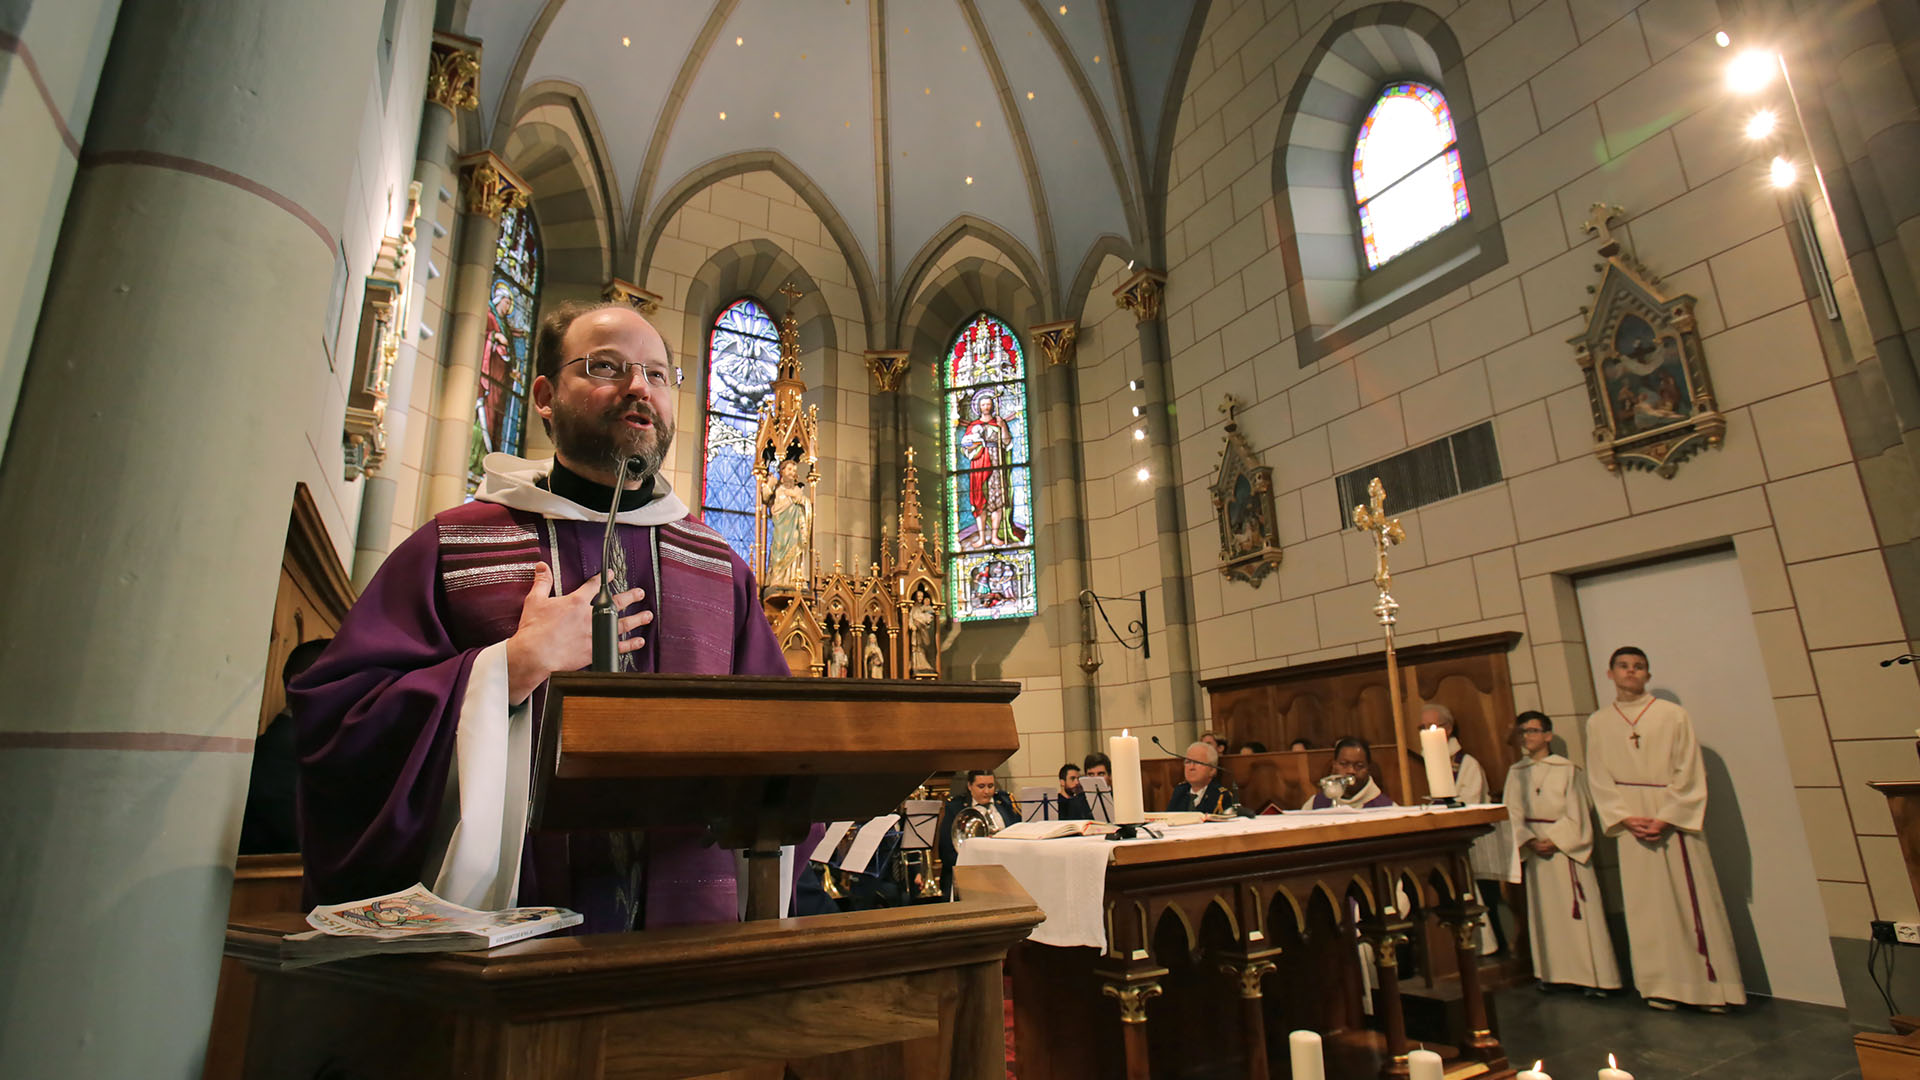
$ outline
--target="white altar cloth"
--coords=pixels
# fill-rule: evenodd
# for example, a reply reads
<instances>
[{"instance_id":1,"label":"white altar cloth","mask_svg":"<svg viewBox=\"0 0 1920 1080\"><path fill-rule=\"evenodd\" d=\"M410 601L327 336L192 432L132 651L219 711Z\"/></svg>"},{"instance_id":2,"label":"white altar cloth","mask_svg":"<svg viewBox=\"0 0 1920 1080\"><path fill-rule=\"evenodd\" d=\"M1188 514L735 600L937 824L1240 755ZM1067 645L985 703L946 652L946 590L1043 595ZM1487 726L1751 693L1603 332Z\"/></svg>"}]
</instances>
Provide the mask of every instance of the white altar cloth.
<instances>
[{"instance_id":1,"label":"white altar cloth","mask_svg":"<svg viewBox=\"0 0 1920 1080\"><path fill-rule=\"evenodd\" d=\"M1159 829L1164 836L1113 842L1101 837L1067 837L1036 841L974 837L961 844L957 865L999 865L1006 868L1046 914L1046 919L1035 928L1029 940L1052 946L1089 946L1105 950L1104 897L1105 876L1112 852L1122 846L1171 845L1208 837L1283 832L1349 822L1454 812L1442 809L1394 806L1368 810L1335 809L1303 811Z\"/></svg>"}]
</instances>

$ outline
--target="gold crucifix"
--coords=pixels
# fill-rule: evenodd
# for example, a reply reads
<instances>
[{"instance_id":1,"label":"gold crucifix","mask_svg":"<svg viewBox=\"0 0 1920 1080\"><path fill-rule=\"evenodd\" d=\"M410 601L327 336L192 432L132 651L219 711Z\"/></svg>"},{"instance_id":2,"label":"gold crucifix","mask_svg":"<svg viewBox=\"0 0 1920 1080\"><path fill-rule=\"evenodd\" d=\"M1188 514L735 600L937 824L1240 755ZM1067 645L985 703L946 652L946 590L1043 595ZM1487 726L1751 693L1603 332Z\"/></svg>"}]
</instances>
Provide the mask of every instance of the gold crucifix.
<instances>
[{"instance_id":1,"label":"gold crucifix","mask_svg":"<svg viewBox=\"0 0 1920 1080\"><path fill-rule=\"evenodd\" d=\"M1596 202L1591 205L1589 217L1583 224L1584 231L1598 237L1600 241L1599 253L1603 256L1610 257L1618 253L1620 249L1620 241L1612 234L1611 223L1625 214L1622 207Z\"/></svg>"},{"instance_id":2,"label":"gold crucifix","mask_svg":"<svg viewBox=\"0 0 1920 1080\"><path fill-rule=\"evenodd\" d=\"M1222 404L1218 407L1220 412L1226 414L1228 427L1232 429L1236 420L1235 414L1245 404L1233 394L1229 393L1223 396Z\"/></svg>"},{"instance_id":3,"label":"gold crucifix","mask_svg":"<svg viewBox=\"0 0 1920 1080\"><path fill-rule=\"evenodd\" d=\"M1380 592L1382 602L1398 609L1389 596L1390 572L1387 555L1387 548L1404 541L1404 532L1398 519L1387 517L1384 510L1385 494L1381 481L1376 476L1368 483L1369 504L1355 507L1352 515L1355 527L1372 535L1376 548L1377 561L1374 581ZM1382 623L1388 625L1392 623L1391 610L1382 614Z\"/></svg>"}]
</instances>

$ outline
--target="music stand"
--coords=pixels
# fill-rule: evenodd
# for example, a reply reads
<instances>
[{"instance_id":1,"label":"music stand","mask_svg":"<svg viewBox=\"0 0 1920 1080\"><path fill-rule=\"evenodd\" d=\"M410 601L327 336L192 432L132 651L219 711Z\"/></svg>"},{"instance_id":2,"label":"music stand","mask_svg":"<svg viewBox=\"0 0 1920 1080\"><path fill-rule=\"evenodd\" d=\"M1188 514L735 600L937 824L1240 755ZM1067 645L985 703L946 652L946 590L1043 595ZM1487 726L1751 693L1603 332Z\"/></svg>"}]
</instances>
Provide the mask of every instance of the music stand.
<instances>
[{"instance_id":1,"label":"music stand","mask_svg":"<svg viewBox=\"0 0 1920 1080\"><path fill-rule=\"evenodd\" d=\"M1042 786L1030 786L1019 788L1014 801L1024 821L1047 820L1056 820L1058 816L1054 789Z\"/></svg>"},{"instance_id":2,"label":"music stand","mask_svg":"<svg viewBox=\"0 0 1920 1080\"><path fill-rule=\"evenodd\" d=\"M1111 787L1107 779L1095 776L1082 776L1082 788L1088 802L1094 820L1109 824L1113 823L1113 807Z\"/></svg>"},{"instance_id":3,"label":"music stand","mask_svg":"<svg viewBox=\"0 0 1920 1080\"><path fill-rule=\"evenodd\" d=\"M800 841L816 819L864 821L892 810L931 773L1002 764L1019 746L1011 706L1019 684L569 672L555 674L548 684L531 797L530 828L551 830L612 829L705 825L715 844L748 854L748 919L778 918L779 848Z\"/></svg>"}]
</instances>

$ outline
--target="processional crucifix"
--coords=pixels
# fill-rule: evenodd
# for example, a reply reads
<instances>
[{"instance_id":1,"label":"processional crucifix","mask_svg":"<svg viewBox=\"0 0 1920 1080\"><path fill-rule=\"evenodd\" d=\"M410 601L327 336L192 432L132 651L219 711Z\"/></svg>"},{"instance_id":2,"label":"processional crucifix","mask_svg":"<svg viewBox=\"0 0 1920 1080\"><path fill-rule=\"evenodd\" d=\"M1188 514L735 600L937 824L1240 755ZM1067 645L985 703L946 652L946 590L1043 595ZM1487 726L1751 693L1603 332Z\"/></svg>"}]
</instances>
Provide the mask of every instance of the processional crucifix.
<instances>
[{"instance_id":1,"label":"processional crucifix","mask_svg":"<svg viewBox=\"0 0 1920 1080\"><path fill-rule=\"evenodd\" d=\"M1393 630L1399 605L1390 593L1391 577L1387 553L1388 548L1404 540L1404 532L1398 519L1386 516L1384 486L1376 476L1368 485L1369 503L1353 507L1352 519L1356 528L1371 535L1376 551L1376 572L1373 578L1379 592L1374 610L1382 627L1392 716L1398 749L1397 760L1403 792L1410 793L1408 741L1403 715L1402 689L1398 672Z\"/></svg>"}]
</instances>

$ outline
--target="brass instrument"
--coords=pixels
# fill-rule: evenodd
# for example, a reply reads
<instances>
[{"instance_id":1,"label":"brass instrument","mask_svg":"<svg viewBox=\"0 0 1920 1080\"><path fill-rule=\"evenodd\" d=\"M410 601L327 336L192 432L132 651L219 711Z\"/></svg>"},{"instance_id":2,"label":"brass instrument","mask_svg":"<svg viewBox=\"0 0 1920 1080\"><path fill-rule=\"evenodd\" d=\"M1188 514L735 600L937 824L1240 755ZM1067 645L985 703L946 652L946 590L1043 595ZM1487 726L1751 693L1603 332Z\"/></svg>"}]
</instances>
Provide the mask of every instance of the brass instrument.
<instances>
[{"instance_id":1,"label":"brass instrument","mask_svg":"<svg viewBox=\"0 0 1920 1080\"><path fill-rule=\"evenodd\" d=\"M1001 826L991 805L983 807L976 804L967 806L957 813L949 827L949 838L956 852L966 840L978 836L990 836L998 832Z\"/></svg>"}]
</instances>

